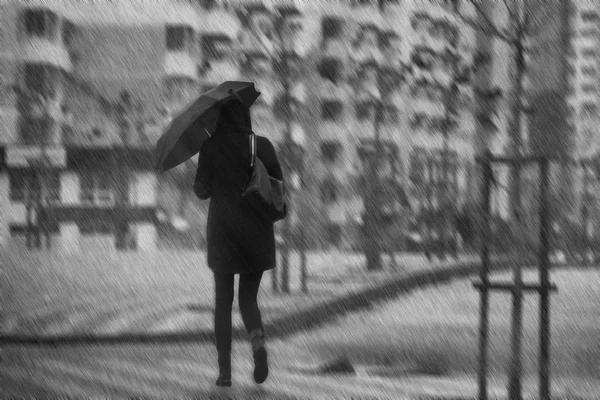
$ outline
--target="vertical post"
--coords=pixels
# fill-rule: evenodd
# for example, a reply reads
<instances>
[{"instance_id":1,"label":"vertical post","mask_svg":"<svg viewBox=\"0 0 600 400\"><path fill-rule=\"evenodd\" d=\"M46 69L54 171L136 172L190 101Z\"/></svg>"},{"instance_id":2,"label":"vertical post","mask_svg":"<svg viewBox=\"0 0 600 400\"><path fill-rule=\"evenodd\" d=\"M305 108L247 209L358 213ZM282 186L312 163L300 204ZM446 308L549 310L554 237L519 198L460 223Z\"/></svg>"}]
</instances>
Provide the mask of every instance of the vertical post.
<instances>
[{"instance_id":1,"label":"vertical post","mask_svg":"<svg viewBox=\"0 0 600 400\"><path fill-rule=\"evenodd\" d=\"M518 261L513 264L514 285L512 303L511 346L512 351L510 364L508 393L511 400L522 400L522 385L521 381L522 369L521 355L522 341L523 296L522 283L522 267ZM525 29L522 14L525 10L519 10L517 23L518 35L515 52L515 64L516 68L514 97L511 107L511 119L509 131L513 145L514 155L519 156L523 154L522 119L524 81L526 65L524 44L525 38ZM521 187L521 163L517 163L511 166L510 208L515 217L516 227L521 237L524 224L522 212ZM518 254L523 254L522 247L518 249Z\"/></svg>"},{"instance_id":2,"label":"vertical post","mask_svg":"<svg viewBox=\"0 0 600 400\"><path fill-rule=\"evenodd\" d=\"M127 242L129 229L128 212L128 188L130 176L130 172L125 157L124 153L128 146L129 140L131 136L128 118L131 111L131 100L129 92L123 91L116 107L120 138L120 143L116 146L117 154L113 154L113 162L117 165L113 172L113 181L116 200L115 209L115 248L118 250L125 250L129 244Z\"/></svg>"},{"instance_id":3,"label":"vertical post","mask_svg":"<svg viewBox=\"0 0 600 400\"><path fill-rule=\"evenodd\" d=\"M382 268L381 257L381 227L380 223L381 211L381 204L379 196L380 188L380 178L379 174L381 151L380 131L382 100L378 99L375 104L374 129L374 141L373 152L368 155L367 186L366 196L363 198L365 211L364 230L364 251L367 264L366 269L370 271L380 270Z\"/></svg>"},{"instance_id":4,"label":"vertical post","mask_svg":"<svg viewBox=\"0 0 600 400\"><path fill-rule=\"evenodd\" d=\"M284 172L289 175L294 168L291 164L291 159L293 158L292 149L290 99L290 73L288 53L287 48L284 43L284 39L281 24L282 20L280 18L278 27L279 45L279 59L282 68L277 68L280 74L279 79L282 81L284 90L284 99L285 125L284 140L286 152L285 163L287 167ZM282 233L284 245L282 256L281 283L281 288L284 293L289 293L290 248L292 243L291 236L291 214L284 219ZM294 212L294 206L291 201L290 191L293 189L290 184L288 187L288 198L290 214Z\"/></svg>"},{"instance_id":5,"label":"vertical post","mask_svg":"<svg viewBox=\"0 0 600 400\"><path fill-rule=\"evenodd\" d=\"M587 258L589 251L588 224L588 211L587 207L588 195L588 170L585 161L581 161L579 165L582 170L583 178L582 176L581 214L583 241L582 252L577 248L573 249L574 253L580 255L583 259L583 264L587 266L588 262Z\"/></svg>"},{"instance_id":6,"label":"vertical post","mask_svg":"<svg viewBox=\"0 0 600 400\"><path fill-rule=\"evenodd\" d=\"M522 400L522 342L523 330L522 326L523 316L523 287L522 266L519 259L513 261L513 279L512 306L511 345L511 354L509 376L509 386L508 391L510 400ZM516 222L515 226L519 234L519 243L522 239L524 222L523 217L520 192L521 182L521 173L519 165L516 172L516 181L513 187L516 187L515 216ZM526 256L520 244L518 250L518 255Z\"/></svg>"},{"instance_id":7,"label":"vertical post","mask_svg":"<svg viewBox=\"0 0 600 400\"><path fill-rule=\"evenodd\" d=\"M304 228L302 228L302 242L300 266L301 270L301 288L303 293L308 293L307 278L308 278L307 263L307 257L306 253L307 243L306 233Z\"/></svg>"},{"instance_id":8,"label":"vertical post","mask_svg":"<svg viewBox=\"0 0 600 400\"><path fill-rule=\"evenodd\" d=\"M548 201L549 171L549 162L548 158L544 158L541 162L540 169L540 207L539 211L540 227L539 277L540 281L540 328L539 383L539 398L542 400L550 400L550 395L549 364L550 358L550 316L549 297L550 293L549 270L550 266L549 257Z\"/></svg>"},{"instance_id":9,"label":"vertical post","mask_svg":"<svg viewBox=\"0 0 600 400\"><path fill-rule=\"evenodd\" d=\"M481 244L481 257L482 267L480 271L480 278L482 283L480 295L480 315L479 338L479 368L478 372L479 394L479 400L487 400L487 379L488 359L487 355L488 339L489 317L489 304L488 277L490 261L489 256L490 224L490 210L491 188L491 182L493 178L491 162L491 154L487 149L482 160L483 184L482 202L483 236Z\"/></svg>"}]
</instances>

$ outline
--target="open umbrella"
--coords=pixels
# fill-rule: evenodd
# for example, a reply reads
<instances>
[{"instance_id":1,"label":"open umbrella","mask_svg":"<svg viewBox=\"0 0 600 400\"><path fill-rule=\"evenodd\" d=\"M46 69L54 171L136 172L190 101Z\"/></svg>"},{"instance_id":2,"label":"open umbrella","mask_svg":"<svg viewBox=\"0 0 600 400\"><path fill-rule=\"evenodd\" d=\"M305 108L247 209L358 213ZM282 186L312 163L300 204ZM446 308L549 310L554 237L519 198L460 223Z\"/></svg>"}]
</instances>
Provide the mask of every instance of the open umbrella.
<instances>
[{"instance_id":1,"label":"open umbrella","mask_svg":"<svg viewBox=\"0 0 600 400\"><path fill-rule=\"evenodd\" d=\"M229 100L236 99L242 102L245 106L250 107L260 95L252 82L227 81L204 93L183 108L172 120L157 142L155 151L156 161L155 169L160 173L164 172L181 164L189 159L199 152L204 141L214 133L217 123L220 105Z\"/></svg>"}]
</instances>

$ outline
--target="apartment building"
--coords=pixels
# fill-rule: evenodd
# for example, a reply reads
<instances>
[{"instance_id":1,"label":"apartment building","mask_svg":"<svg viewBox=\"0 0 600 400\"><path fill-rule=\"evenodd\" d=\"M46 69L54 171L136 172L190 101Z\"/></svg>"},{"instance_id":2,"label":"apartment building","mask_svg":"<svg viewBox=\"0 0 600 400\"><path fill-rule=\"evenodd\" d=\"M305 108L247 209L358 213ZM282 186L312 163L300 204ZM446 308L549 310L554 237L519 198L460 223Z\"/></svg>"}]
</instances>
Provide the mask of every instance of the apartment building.
<instances>
[{"instance_id":1,"label":"apartment building","mask_svg":"<svg viewBox=\"0 0 600 400\"><path fill-rule=\"evenodd\" d=\"M356 182L364 172L369 149L377 135L386 145L386 164L382 174L409 187L416 211L439 203L440 180L448 175L458 202L463 201L472 160L474 125L470 109L471 94L467 85L458 96L458 118L446 140L441 132L444 92L449 83L448 64L453 55L448 43L458 36L460 58L468 64L473 51L474 36L443 2L388 2L382 10L375 1L208 1L158 0L151 2L71 2L34 0L25 3L15 1L0 4L2 44L0 59L6 73L1 76L3 86L29 87L34 94L46 92L52 117L34 118L35 113L21 108L32 102L15 90L4 92L0 110L2 141L5 149L8 171L0 175L8 229L17 232L24 220L25 174L34 174L26 159L45 151L53 161L53 184L46 185L56 204L110 210L114 203L107 156L117 147L141 162L131 166L130 202L137 207L139 220L131 222L140 247L151 248L157 239L152 215L158 204L178 204L172 212L195 211L195 219L202 221L206 206L184 198L151 172L151 158L154 142L175 111L199 93L225 80L252 80L262 93L252 110L255 130L282 146L288 130L294 143L303 148L308 167L302 178L307 189L292 218L297 225L305 210L311 210L310 227L323 243L330 238L339 245L360 222L364 206ZM57 228L57 235L74 248L90 234L98 236L109 232L95 232L89 224L67 221ZM400 71L411 65L402 84L382 94L377 76L381 69ZM282 109L284 82L275 70L284 52L290 63L291 112ZM376 105L383 102L383 115L376 124ZM441 174L443 162L448 162L450 174ZM441 157L445 145L450 151L449 157ZM297 186L300 177L293 177L291 187Z\"/></svg>"}]
</instances>

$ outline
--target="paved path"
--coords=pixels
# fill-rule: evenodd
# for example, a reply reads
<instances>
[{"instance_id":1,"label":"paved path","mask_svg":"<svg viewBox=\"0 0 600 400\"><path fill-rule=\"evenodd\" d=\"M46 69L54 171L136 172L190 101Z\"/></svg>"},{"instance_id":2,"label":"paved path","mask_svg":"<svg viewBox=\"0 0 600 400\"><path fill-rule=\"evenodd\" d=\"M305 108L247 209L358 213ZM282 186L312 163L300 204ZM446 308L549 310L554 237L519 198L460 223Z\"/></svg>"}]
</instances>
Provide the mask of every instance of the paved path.
<instances>
[{"instance_id":1,"label":"paved path","mask_svg":"<svg viewBox=\"0 0 600 400\"><path fill-rule=\"evenodd\" d=\"M100 397L119 398L248 398L277 399L346 398L383 399L474 398L476 391L475 377L402 376L401 372L392 379L374 378L359 370L357 376L322 376L311 374L313 366L303 366L301 360L290 360L285 344L288 337L376 303L386 301L417 287L444 282L477 272L478 264L475 260L463 260L461 264L407 265L397 271L388 271L377 274L364 274L361 269L348 266L346 274L341 275L324 268L311 286L315 292L309 298L297 293L283 298L302 306L280 306L279 313L272 312L267 319L270 333L270 359L281 369L273 371L267 384L257 387L251 380L249 351L243 342L235 342L234 388L218 389L213 386L215 375L213 344L206 342L211 339L210 329L177 335L170 333L164 335L122 336L117 330L103 337L81 336L62 341L59 336L53 341L33 339L29 341L6 336L2 338L4 360L0 365L0 397L23 397L44 398L68 396L78 398ZM504 395L504 382L491 383L490 395L497 398ZM148 324L148 314L131 313L132 322ZM88 314L85 318L102 332L103 320ZM536 383L535 379L526 386L535 399ZM132 325L123 322L120 329L126 332ZM508 263L496 263L496 268L504 268ZM317 291L317 281L324 285ZM210 314L210 307L202 312ZM26 346L37 343L43 346Z\"/></svg>"},{"instance_id":2,"label":"paved path","mask_svg":"<svg viewBox=\"0 0 600 400\"><path fill-rule=\"evenodd\" d=\"M359 369L356 375L335 375L325 376L308 373L306 368L294 360L289 360L289 356L280 345L269 343L273 369L266 383L258 386L252 381L249 348L239 343L234 344L233 388L218 388L213 385L216 377L214 350L210 344L191 344L160 345L84 346L49 348L12 346L5 350L6 359L0 366L0 398L33 398L37 399L60 398L131 398L260 399L390 399L398 400L409 399L429 400L440 399L475 399L477 394L476 377L462 375L447 377L395 374L388 379L369 376ZM577 393L590 393L589 399L595 398L592 386L584 379L552 379L555 395L567 393L569 388L577 388ZM506 399L506 378L496 378L489 381L489 397L495 399ZM524 379L525 399L537 399L537 377ZM577 398L564 396L560 398Z\"/></svg>"},{"instance_id":3,"label":"paved path","mask_svg":"<svg viewBox=\"0 0 600 400\"><path fill-rule=\"evenodd\" d=\"M458 263L454 262L419 268L406 268L401 271L386 272L379 276L362 272L335 277L333 285L325 276L320 276L311 295L285 295L284 299L278 297L275 308L269 300L264 315L266 329L272 338L286 337L328 323L350 312L357 311L394 298L401 294L423 286L442 283L476 273L481 266L477 261L465 259ZM0 336L0 343L8 344L12 343L42 345L49 344L120 343L195 342L213 340L212 321L212 308L207 305L197 310L189 304L185 310L179 305L164 302L159 305L145 304L142 312L138 309L128 313L122 308L115 308L101 319L96 315L84 314L81 324L87 331L82 328L79 332L66 332L64 327L77 329L76 319L67 312L63 314L51 314L46 318L32 321L33 328L47 327L42 334L33 335L20 332ZM238 312L234 332L234 339L244 339L246 335ZM500 270L512 265L508 260L494 262L494 269ZM49 327L62 326L62 331L55 333ZM197 325L190 329L191 324Z\"/></svg>"},{"instance_id":4,"label":"paved path","mask_svg":"<svg viewBox=\"0 0 600 400\"><path fill-rule=\"evenodd\" d=\"M319 398L404 399L426 399L430 396L473 396L476 392L474 377L443 378L406 376L395 379L372 378L359 372L357 376L318 376L313 374L298 372L301 366L284 359L286 354L271 350L272 365L282 366L272 371L265 385L257 385L252 381L249 351L244 346L234 345L234 354L238 355L234 363L232 388L218 388L213 385L216 374L212 346L197 344L186 345L156 346L150 345L136 346L128 345L112 347L85 346L53 349L43 348L8 348L6 352L7 360L0 365L0 397L58 398L68 396L72 398L142 398L253 399L315 399ZM490 394L499 394L502 388L497 388Z\"/></svg>"},{"instance_id":5,"label":"paved path","mask_svg":"<svg viewBox=\"0 0 600 400\"><path fill-rule=\"evenodd\" d=\"M169 260L170 255L160 254L163 260L141 260L127 255L102 262L80 256L65 259L55 255L35 254L25 261L18 257L3 261L9 271L2 290L2 310L1 332L6 335L55 337L69 335L95 335L148 334L207 331L212 328L213 286L211 273L203 263L204 254L177 255L178 261ZM412 271L436 268L437 264L429 264L421 256L401 256L397 268L389 268L376 272L365 272L361 255L337 253L316 253L309 256L308 293L301 293L298 259L294 260L291 270L291 294L273 293L271 271L265 274L259 295L259 301L266 321L273 321L311 309L321 304L374 287ZM234 325L241 328L242 322L238 310L234 306ZM164 268L165 263L175 264Z\"/></svg>"}]
</instances>

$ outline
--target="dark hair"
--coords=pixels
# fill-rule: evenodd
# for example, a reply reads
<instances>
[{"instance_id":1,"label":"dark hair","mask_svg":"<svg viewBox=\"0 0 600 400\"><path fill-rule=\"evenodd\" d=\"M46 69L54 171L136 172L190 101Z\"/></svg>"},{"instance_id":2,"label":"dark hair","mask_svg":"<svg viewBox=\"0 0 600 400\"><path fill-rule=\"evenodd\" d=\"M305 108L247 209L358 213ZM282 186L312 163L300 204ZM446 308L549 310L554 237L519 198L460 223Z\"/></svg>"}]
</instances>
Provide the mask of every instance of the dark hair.
<instances>
[{"instance_id":1,"label":"dark hair","mask_svg":"<svg viewBox=\"0 0 600 400\"><path fill-rule=\"evenodd\" d=\"M252 128L251 118L249 108L244 105L238 100L230 100L223 104L220 109L218 123L217 121L216 133L219 133L228 128L243 127L251 130Z\"/></svg>"}]
</instances>

